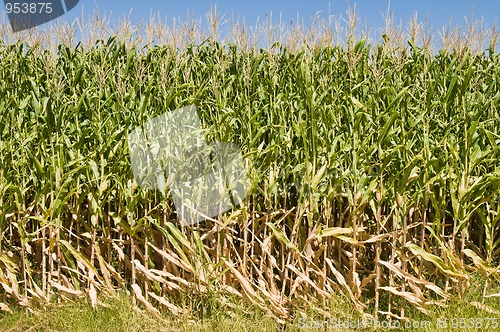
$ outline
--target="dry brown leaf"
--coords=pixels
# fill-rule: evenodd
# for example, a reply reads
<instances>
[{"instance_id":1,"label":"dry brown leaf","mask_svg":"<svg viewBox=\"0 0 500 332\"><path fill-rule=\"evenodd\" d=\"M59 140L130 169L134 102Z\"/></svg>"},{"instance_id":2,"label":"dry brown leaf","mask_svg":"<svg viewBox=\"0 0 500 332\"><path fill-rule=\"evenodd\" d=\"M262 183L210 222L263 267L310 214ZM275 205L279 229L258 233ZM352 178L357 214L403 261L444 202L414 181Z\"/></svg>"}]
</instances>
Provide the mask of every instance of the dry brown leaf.
<instances>
[{"instance_id":1,"label":"dry brown leaf","mask_svg":"<svg viewBox=\"0 0 500 332\"><path fill-rule=\"evenodd\" d=\"M178 307L171 303L166 299L157 295L153 292L148 292L149 295L160 303L172 312L172 314L177 315L181 314L182 312L182 310Z\"/></svg>"},{"instance_id":2,"label":"dry brown leaf","mask_svg":"<svg viewBox=\"0 0 500 332\"><path fill-rule=\"evenodd\" d=\"M167 281L159 276L155 275L144 267L139 260L134 260L134 265L139 272L140 272L148 278L159 282L162 283L166 283Z\"/></svg>"},{"instance_id":3,"label":"dry brown leaf","mask_svg":"<svg viewBox=\"0 0 500 332\"><path fill-rule=\"evenodd\" d=\"M0 309L1 311L5 311L11 313L12 313L12 312L8 305L4 303L0 302Z\"/></svg>"},{"instance_id":4,"label":"dry brown leaf","mask_svg":"<svg viewBox=\"0 0 500 332\"><path fill-rule=\"evenodd\" d=\"M416 294L409 292L405 291L405 292L399 290L395 287L383 286L385 287L379 287L380 289L388 291L393 294L402 298L415 305L418 310L422 311L427 314L430 313L424 308L421 306L425 303L423 298L418 297Z\"/></svg>"},{"instance_id":5,"label":"dry brown leaf","mask_svg":"<svg viewBox=\"0 0 500 332\"><path fill-rule=\"evenodd\" d=\"M329 298L331 294L330 294L325 291L321 289L308 277L303 273L299 271L296 267L290 264L287 264L286 267L292 271L304 281L310 285L312 287L319 293L321 294L327 298Z\"/></svg>"},{"instance_id":6,"label":"dry brown leaf","mask_svg":"<svg viewBox=\"0 0 500 332\"><path fill-rule=\"evenodd\" d=\"M134 284L131 286L134 292L137 299L142 303L143 303L148 310L149 311L154 314L159 316L160 314L158 310L150 303L143 297L142 292L140 288L137 284Z\"/></svg>"},{"instance_id":7,"label":"dry brown leaf","mask_svg":"<svg viewBox=\"0 0 500 332\"><path fill-rule=\"evenodd\" d=\"M76 296L82 296L84 293L81 291L73 289L71 289L58 283L51 280L49 282L51 286L65 293ZM94 289L95 291L95 288Z\"/></svg>"},{"instance_id":8,"label":"dry brown leaf","mask_svg":"<svg viewBox=\"0 0 500 332\"><path fill-rule=\"evenodd\" d=\"M114 278L114 279L118 284L121 287L125 288L125 282L119 273L115 270L113 266L109 264L105 261L103 261L104 264L107 268L110 273Z\"/></svg>"},{"instance_id":9,"label":"dry brown leaf","mask_svg":"<svg viewBox=\"0 0 500 332\"><path fill-rule=\"evenodd\" d=\"M97 258L100 268L100 272L102 273L103 277L104 280L108 290L112 290L114 289L113 285L111 281L111 277L110 273L107 268L107 266L104 262L104 259L102 258L99 246L95 246L95 254Z\"/></svg>"},{"instance_id":10,"label":"dry brown leaf","mask_svg":"<svg viewBox=\"0 0 500 332\"><path fill-rule=\"evenodd\" d=\"M393 264L385 261L379 260L379 263L386 267L400 277L410 282L414 282L414 283L423 285L427 288L433 291L437 294L446 299L449 298L449 295L445 293L442 289L433 283L423 279L419 279L406 272L401 270L400 268Z\"/></svg>"},{"instance_id":11,"label":"dry brown leaf","mask_svg":"<svg viewBox=\"0 0 500 332\"><path fill-rule=\"evenodd\" d=\"M90 285L89 292L89 296L91 300L92 307L95 308L97 304L97 293L94 284L91 283Z\"/></svg>"},{"instance_id":12,"label":"dry brown leaf","mask_svg":"<svg viewBox=\"0 0 500 332\"><path fill-rule=\"evenodd\" d=\"M340 285L344 287L344 288L349 294L352 300L355 301L355 299L351 289L349 287L343 275L334 267L332 262L330 258L325 258L325 260L330 268L330 269L334 275Z\"/></svg>"},{"instance_id":13,"label":"dry brown leaf","mask_svg":"<svg viewBox=\"0 0 500 332\"><path fill-rule=\"evenodd\" d=\"M475 302L471 302L472 305L477 308L486 312L497 315L500 315L500 311L493 308L485 304L477 302L473 301Z\"/></svg>"}]
</instances>

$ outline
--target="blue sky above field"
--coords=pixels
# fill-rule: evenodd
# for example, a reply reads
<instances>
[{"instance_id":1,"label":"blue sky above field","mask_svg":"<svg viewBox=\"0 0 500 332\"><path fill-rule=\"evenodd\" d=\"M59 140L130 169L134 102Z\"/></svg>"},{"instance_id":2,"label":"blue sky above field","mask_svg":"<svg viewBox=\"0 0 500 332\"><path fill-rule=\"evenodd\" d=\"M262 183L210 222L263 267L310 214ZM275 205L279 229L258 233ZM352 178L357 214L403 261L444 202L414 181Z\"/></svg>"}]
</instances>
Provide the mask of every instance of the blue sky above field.
<instances>
[{"instance_id":1,"label":"blue sky above field","mask_svg":"<svg viewBox=\"0 0 500 332\"><path fill-rule=\"evenodd\" d=\"M197 1L193 0L177 1L143 0L139 1L131 0L81 0L78 6L63 18L70 21L81 14L82 6L86 14L92 14L97 6L102 13L111 14L111 19L117 19L122 16L129 16L134 21L145 20L149 18L151 13L158 14L163 18L170 20L174 18L186 19L189 15L194 18L204 18L214 4L217 4L218 10L228 18L235 17L245 18L246 23L250 25L255 24L258 18L262 21L266 14L272 13L274 22L278 22L281 13L284 22L288 23L292 20L296 20L298 14L306 24L316 15L326 18L328 14L345 17L348 2L350 6L355 6L362 20L362 24L375 29L384 26L383 14L387 11L389 2L373 0L351 1L320 1L316 0L294 1L259 0L255 1ZM391 1L390 6L396 20L406 22L418 11L420 21L424 21L428 17L431 26L440 28L452 20L453 24L465 24L464 17L470 18L473 12L476 19L484 17L486 25L491 25L495 23L500 9L500 2L487 0L479 1L426 0L418 1L400 1Z\"/></svg>"}]
</instances>

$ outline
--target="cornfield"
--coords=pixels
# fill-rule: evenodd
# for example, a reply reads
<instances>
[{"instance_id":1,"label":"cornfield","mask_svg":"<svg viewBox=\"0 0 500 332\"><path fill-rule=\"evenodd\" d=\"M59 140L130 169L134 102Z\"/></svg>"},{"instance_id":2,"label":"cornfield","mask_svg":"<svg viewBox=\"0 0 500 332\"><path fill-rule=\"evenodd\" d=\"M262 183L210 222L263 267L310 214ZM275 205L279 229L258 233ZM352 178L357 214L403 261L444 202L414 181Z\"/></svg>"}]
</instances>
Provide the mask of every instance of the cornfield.
<instances>
[{"instance_id":1,"label":"cornfield","mask_svg":"<svg viewBox=\"0 0 500 332\"><path fill-rule=\"evenodd\" d=\"M305 301L321 307L334 294L344 294L360 313L402 319L410 305L426 314L431 305L445 305L450 298L465 296L473 272L485 275L484 296L488 297L491 284L499 282L500 156L500 61L494 37L486 50L473 50L462 37L452 38L439 52L434 52L414 34L384 34L383 42L373 43L350 32L343 45L332 42L332 31L301 31L304 43L291 38L279 40L270 28L269 47L258 47L241 26L233 25L240 38L232 42L210 37L194 42L190 27L162 35L155 29L144 46L133 40L133 32L76 44L64 33L56 46L43 43L44 36L27 34L25 40L0 42L0 307L7 311L11 305L30 306L33 302L48 303L58 298L89 297L95 306L101 297L123 288L131 291L137 301L156 314L167 311L180 316L183 312L175 300L182 294L216 292L222 297L241 297L284 322L293 317L295 301ZM127 143L127 133L155 116L188 105L196 105L208 142L222 141L236 144L242 148L251 185L248 197L240 207L192 226L180 227L170 195L140 188L133 180ZM163 37L171 42L153 43Z\"/></svg>"}]
</instances>

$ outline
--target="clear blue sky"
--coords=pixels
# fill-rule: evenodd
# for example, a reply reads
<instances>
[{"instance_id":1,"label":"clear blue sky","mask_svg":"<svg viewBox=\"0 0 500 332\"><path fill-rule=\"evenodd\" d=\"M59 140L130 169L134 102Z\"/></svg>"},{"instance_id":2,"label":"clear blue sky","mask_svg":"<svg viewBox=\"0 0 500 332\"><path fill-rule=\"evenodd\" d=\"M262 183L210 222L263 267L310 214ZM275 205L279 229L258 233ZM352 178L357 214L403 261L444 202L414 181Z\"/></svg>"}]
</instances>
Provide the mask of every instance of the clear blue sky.
<instances>
[{"instance_id":1,"label":"clear blue sky","mask_svg":"<svg viewBox=\"0 0 500 332\"><path fill-rule=\"evenodd\" d=\"M264 18L266 14L273 12L273 17L277 21L281 12L285 21L295 20L297 13L304 18L306 23L318 12L321 11L321 16L327 17L329 8L331 14L337 16L345 13L347 6L347 2L352 6L356 4L357 11L369 27L376 28L385 25L381 14L386 12L389 2L381 0L360 0L356 1L334 0L330 1L308 0L299 1L295 0L282 1L274 0L241 1L235 0L231 1L225 0L220 1L186 0L169 1L165 0L143 0L139 1L127 0L80 0L79 5L63 18L70 20L81 14L82 6L86 13L92 13L96 6L103 12L112 13L112 18L116 19L132 11L131 17L133 21L149 18L151 12L160 13L161 17L170 19L174 17L185 19L189 13L197 18L202 17L210 10L211 5L216 4L220 12L230 18L233 13L235 17L245 18L247 24L255 24L258 17ZM500 1L494 0L470 1L454 0L427 0L413 1L393 0L390 5L396 19L405 22L417 11L422 22L428 16L431 25L435 27L442 27L452 19L453 23L464 24L464 16L470 17L473 11L475 19L484 17L486 24L491 25L495 23L500 9Z\"/></svg>"}]
</instances>

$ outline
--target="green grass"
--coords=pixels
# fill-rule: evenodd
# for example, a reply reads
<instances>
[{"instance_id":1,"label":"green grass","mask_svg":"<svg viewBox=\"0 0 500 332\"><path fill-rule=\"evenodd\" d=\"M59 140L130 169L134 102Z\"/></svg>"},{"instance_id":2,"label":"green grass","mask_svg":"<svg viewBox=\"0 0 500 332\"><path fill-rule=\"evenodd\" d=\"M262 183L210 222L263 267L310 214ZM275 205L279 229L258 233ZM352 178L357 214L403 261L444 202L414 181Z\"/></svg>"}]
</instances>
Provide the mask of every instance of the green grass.
<instances>
[{"instance_id":1,"label":"green grass","mask_svg":"<svg viewBox=\"0 0 500 332\"><path fill-rule=\"evenodd\" d=\"M183 317L176 317L166 314L161 317L155 316L146 311L142 308L133 304L131 296L122 293L116 297L106 298L94 309L90 302L85 300L67 301L61 304L55 304L45 307L36 307L29 310L17 308L11 313L0 313L0 330L5 332L26 331L108 331L112 332L119 331L219 331L276 331L279 325L270 318L259 314L254 310L249 314L233 310L232 316L228 316L225 310L216 311L208 309L211 304L199 303L195 306L199 311L192 316L188 314Z\"/></svg>"},{"instance_id":2,"label":"green grass","mask_svg":"<svg viewBox=\"0 0 500 332\"><path fill-rule=\"evenodd\" d=\"M176 317L163 313L159 316L153 315L140 306L133 305L132 296L120 291L116 296L104 298L95 309L88 300L67 301L61 304L55 304L45 307L34 307L29 309L15 308L12 313L0 313L0 330L5 332L44 331L79 331L83 332L92 331L106 332L125 331L203 331L211 332L260 331L319 331L323 329L311 327L324 321L337 322L355 321L362 318L344 297L336 296L323 308L332 316L326 319L313 307L309 307L305 303L306 315L284 325L279 323L274 319L253 306L235 299L230 307L221 304L216 297L210 298L203 298L185 295L182 307L187 311L183 317ZM430 316L421 315L418 311L410 309L408 315L411 322L419 322L424 328L406 328L401 330L412 331L434 331L439 320L448 319L448 328L442 328L441 331L480 331L485 329L477 328L453 328L453 324L458 323L452 318L463 318L468 325L470 318L485 324L488 319L497 319L500 325L500 313L488 313L470 304L475 301L481 301L483 278L476 277L471 288L464 301L451 300L446 308L434 307ZM500 310L500 299L492 298L485 302L493 310ZM373 331L372 325L368 325L363 331ZM354 331L355 329L339 329L343 331Z\"/></svg>"}]
</instances>

